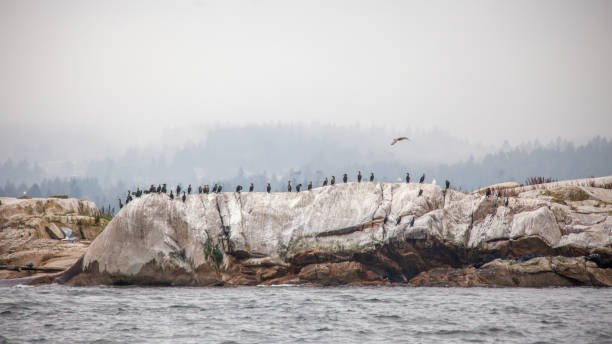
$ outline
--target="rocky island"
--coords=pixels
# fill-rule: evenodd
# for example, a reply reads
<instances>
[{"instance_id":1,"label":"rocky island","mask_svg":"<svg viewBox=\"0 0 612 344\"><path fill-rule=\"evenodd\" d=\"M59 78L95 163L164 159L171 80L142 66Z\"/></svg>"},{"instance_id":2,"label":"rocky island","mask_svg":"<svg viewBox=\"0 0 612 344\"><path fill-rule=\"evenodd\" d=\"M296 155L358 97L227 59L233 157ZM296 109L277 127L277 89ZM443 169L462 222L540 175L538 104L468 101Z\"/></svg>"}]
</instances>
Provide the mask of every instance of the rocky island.
<instances>
[{"instance_id":1,"label":"rocky island","mask_svg":"<svg viewBox=\"0 0 612 344\"><path fill-rule=\"evenodd\" d=\"M14 198L0 197L0 268L0 280L34 277L38 277L46 275L53 276L53 272L62 271L73 265L85 252L90 242L95 239L108 223L110 218L102 216L93 202L75 199L62 195L49 198Z\"/></svg>"},{"instance_id":2,"label":"rocky island","mask_svg":"<svg viewBox=\"0 0 612 344\"><path fill-rule=\"evenodd\" d=\"M226 193L188 195L185 201L155 193L136 198L121 210L87 248L81 258L68 270L55 276L57 282L73 285L125 285L184 285L191 286L285 284L330 285L485 286L541 287L546 286L612 286L612 176L526 186L510 183L496 185L468 194L430 184L407 183L351 182L295 193Z\"/></svg>"}]
</instances>

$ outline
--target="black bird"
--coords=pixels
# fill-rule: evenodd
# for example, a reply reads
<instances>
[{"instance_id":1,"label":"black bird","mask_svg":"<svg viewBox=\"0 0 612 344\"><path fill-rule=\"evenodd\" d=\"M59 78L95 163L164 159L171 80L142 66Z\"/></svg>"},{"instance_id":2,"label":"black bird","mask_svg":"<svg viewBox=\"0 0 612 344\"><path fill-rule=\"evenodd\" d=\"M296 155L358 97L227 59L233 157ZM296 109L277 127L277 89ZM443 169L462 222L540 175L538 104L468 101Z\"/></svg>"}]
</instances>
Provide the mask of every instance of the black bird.
<instances>
[{"instance_id":1,"label":"black bird","mask_svg":"<svg viewBox=\"0 0 612 344\"><path fill-rule=\"evenodd\" d=\"M507 197L504 202L504 206L507 207L508 207L509 201L509 200Z\"/></svg>"},{"instance_id":2,"label":"black bird","mask_svg":"<svg viewBox=\"0 0 612 344\"><path fill-rule=\"evenodd\" d=\"M203 188L202 190L202 186L198 186L198 193L201 194L202 194Z\"/></svg>"},{"instance_id":3,"label":"black bird","mask_svg":"<svg viewBox=\"0 0 612 344\"><path fill-rule=\"evenodd\" d=\"M330 185L334 185L335 183L335 176L332 176L330 183Z\"/></svg>"},{"instance_id":4,"label":"black bird","mask_svg":"<svg viewBox=\"0 0 612 344\"><path fill-rule=\"evenodd\" d=\"M119 208L122 209L123 205L121 199L119 199Z\"/></svg>"},{"instance_id":5,"label":"black bird","mask_svg":"<svg viewBox=\"0 0 612 344\"><path fill-rule=\"evenodd\" d=\"M492 189L488 188L486 190L486 197L489 197L491 194L491 190Z\"/></svg>"},{"instance_id":6,"label":"black bird","mask_svg":"<svg viewBox=\"0 0 612 344\"><path fill-rule=\"evenodd\" d=\"M418 195L418 197L422 196L423 192L423 189L420 189Z\"/></svg>"},{"instance_id":7,"label":"black bird","mask_svg":"<svg viewBox=\"0 0 612 344\"><path fill-rule=\"evenodd\" d=\"M296 192L298 192L299 194L302 184L298 184L296 187Z\"/></svg>"},{"instance_id":8,"label":"black bird","mask_svg":"<svg viewBox=\"0 0 612 344\"><path fill-rule=\"evenodd\" d=\"M152 183L149 190L150 193L156 192L154 191L156 190L154 185Z\"/></svg>"},{"instance_id":9,"label":"black bird","mask_svg":"<svg viewBox=\"0 0 612 344\"><path fill-rule=\"evenodd\" d=\"M170 192L170 195L169 195L172 201L173 199L174 201L174 195L172 189Z\"/></svg>"},{"instance_id":10,"label":"black bird","mask_svg":"<svg viewBox=\"0 0 612 344\"><path fill-rule=\"evenodd\" d=\"M415 221L415 217L413 216L410 222L410 227L413 227Z\"/></svg>"},{"instance_id":11,"label":"black bird","mask_svg":"<svg viewBox=\"0 0 612 344\"><path fill-rule=\"evenodd\" d=\"M372 171L370 177L370 182L373 182L374 180L374 174Z\"/></svg>"},{"instance_id":12,"label":"black bird","mask_svg":"<svg viewBox=\"0 0 612 344\"><path fill-rule=\"evenodd\" d=\"M423 183L425 179L425 172L421 177L419 183Z\"/></svg>"},{"instance_id":13,"label":"black bird","mask_svg":"<svg viewBox=\"0 0 612 344\"><path fill-rule=\"evenodd\" d=\"M361 182L362 176L360 171L358 171L358 175L357 178L358 182Z\"/></svg>"},{"instance_id":14,"label":"black bird","mask_svg":"<svg viewBox=\"0 0 612 344\"><path fill-rule=\"evenodd\" d=\"M180 185L181 184L177 185L176 190L177 197L180 193L181 189Z\"/></svg>"},{"instance_id":15,"label":"black bird","mask_svg":"<svg viewBox=\"0 0 612 344\"><path fill-rule=\"evenodd\" d=\"M271 190L271 186L270 183L267 183L266 189L269 194Z\"/></svg>"},{"instance_id":16,"label":"black bird","mask_svg":"<svg viewBox=\"0 0 612 344\"><path fill-rule=\"evenodd\" d=\"M391 144L392 145L393 145L399 141L406 140L411 140L407 137L397 137L399 138L394 138Z\"/></svg>"},{"instance_id":17,"label":"black bird","mask_svg":"<svg viewBox=\"0 0 612 344\"><path fill-rule=\"evenodd\" d=\"M291 192L292 191L292 187L290 181L288 181L288 185L287 188L288 192Z\"/></svg>"},{"instance_id":18,"label":"black bird","mask_svg":"<svg viewBox=\"0 0 612 344\"><path fill-rule=\"evenodd\" d=\"M343 178L343 182L346 183L347 183L347 180L348 178L346 173L344 173Z\"/></svg>"},{"instance_id":19,"label":"black bird","mask_svg":"<svg viewBox=\"0 0 612 344\"><path fill-rule=\"evenodd\" d=\"M446 189L449 189L450 187L450 182L451 181L447 180L445 182Z\"/></svg>"},{"instance_id":20,"label":"black bird","mask_svg":"<svg viewBox=\"0 0 612 344\"><path fill-rule=\"evenodd\" d=\"M401 220L401 216L402 215L398 216L396 223L398 226L400 224Z\"/></svg>"},{"instance_id":21,"label":"black bird","mask_svg":"<svg viewBox=\"0 0 612 344\"><path fill-rule=\"evenodd\" d=\"M212 193L216 193L218 188L218 184L214 184L213 188Z\"/></svg>"},{"instance_id":22,"label":"black bird","mask_svg":"<svg viewBox=\"0 0 612 344\"><path fill-rule=\"evenodd\" d=\"M183 190L182 201L185 202L186 200L186 196L184 191Z\"/></svg>"},{"instance_id":23,"label":"black bird","mask_svg":"<svg viewBox=\"0 0 612 344\"><path fill-rule=\"evenodd\" d=\"M219 185L217 189L217 193L220 193L222 190L222 185Z\"/></svg>"},{"instance_id":24,"label":"black bird","mask_svg":"<svg viewBox=\"0 0 612 344\"><path fill-rule=\"evenodd\" d=\"M406 175L406 179L405 177L406 183L410 183L410 175L407 171Z\"/></svg>"},{"instance_id":25,"label":"black bird","mask_svg":"<svg viewBox=\"0 0 612 344\"><path fill-rule=\"evenodd\" d=\"M323 182L323 185L321 186L327 186L328 182L328 178L326 176Z\"/></svg>"},{"instance_id":26,"label":"black bird","mask_svg":"<svg viewBox=\"0 0 612 344\"><path fill-rule=\"evenodd\" d=\"M249 190L249 192L253 192L254 191L254 187L253 183L250 183Z\"/></svg>"},{"instance_id":27,"label":"black bird","mask_svg":"<svg viewBox=\"0 0 612 344\"><path fill-rule=\"evenodd\" d=\"M203 193L208 194L209 192L209 185L207 185L209 184L205 185L203 189Z\"/></svg>"},{"instance_id":28,"label":"black bird","mask_svg":"<svg viewBox=\"0 0 612 344\"><path fill-rule=\"evenodd\" d=\"M162 187L161 192L166 193L167 187L166 189L166 184L164 184L166 183L162 184Z\"/></svg>"},{"instance_id":29,"label":"black bird","mask_svg":"<svg viewBox=\"0 0 612 344\"><path fill-rule=\"evenodd\" d=\"M156 190L157 193L160 193L161 191L161 185L158 185L157 189Z\"/></svg>"},{"instance_id":30,"label":"black bird","mask_svg":"<svg viewBox=\"0 0 612 344\"><path fill-rule=\"evenodd\" d=\"M502 197L501 191L499 189L497 192L497 197L500 198Z\"/></svg>"},{"instance_id":31,"label":"black bird","mask_svg":"<svg viewBox=\"0 0 612 344\"><path fill-rule=\"evenodd\" d=\"M190 194L192 190L191 184L189 184L188 187L188 194Z\"/></svg>"},{"instance_id":32,"label":"black bird","mask_svg":"<svg viewBox=\"0 0 612 344\"><path fill-rule=\"evenodd\" d=\"M307 190L312 190L312 183L311 180L308 184L307 188L309 189Z\"/></svg>"},{"instance_id":33,"label":"black bird","mask_svg":"<svg viewBox=\"0 0 612 344\"><path fill-rule=\"evenodd\" d=\"M242 187L243 186L239 185L236 187L236 191L234 192L240 193L241 189L242 191Z\"/></svg>"}]
</instances>

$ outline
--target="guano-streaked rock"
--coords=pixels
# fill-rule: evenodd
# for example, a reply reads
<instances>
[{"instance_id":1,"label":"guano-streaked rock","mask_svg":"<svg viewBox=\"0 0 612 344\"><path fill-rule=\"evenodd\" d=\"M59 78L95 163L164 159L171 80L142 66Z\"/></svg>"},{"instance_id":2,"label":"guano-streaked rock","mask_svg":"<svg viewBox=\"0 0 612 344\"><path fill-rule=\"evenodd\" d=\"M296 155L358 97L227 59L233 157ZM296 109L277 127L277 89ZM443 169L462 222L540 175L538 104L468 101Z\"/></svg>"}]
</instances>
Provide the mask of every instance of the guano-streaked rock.
<instances>
[{"instance_id":1,"label":"guano-streaked rock","mask_svg":"<svg viewBox=\"0 0 612 344\"><path fill-rule=\"evenodd\" d=\"M504 205L505 197L485 196L478 192L467 194L429 184L368 182L339 184L296 193L231 193L189 195L186 201L174 200L163 194L151 194L135 199L123 208L91 245L67 282L82 285L102 283L189 285L245 285L287 283L318 284L371 283L405 283L426 271L466 269L491 269L487 263L500 258L514 259L529 255L541 256L580 257L596 254L602 266L590 264L587 268L575 270L583 277L562 278L576 285L607 285L607 278L594 279L586 276L606 275L608 263L612 257L612 191L602 186L612 183L612 176L594 179L563 182L524 187L504 185L503 194L508 195L508 207ZM552 276L563 275L551 270Z\"/></svg>"}]
</instances>

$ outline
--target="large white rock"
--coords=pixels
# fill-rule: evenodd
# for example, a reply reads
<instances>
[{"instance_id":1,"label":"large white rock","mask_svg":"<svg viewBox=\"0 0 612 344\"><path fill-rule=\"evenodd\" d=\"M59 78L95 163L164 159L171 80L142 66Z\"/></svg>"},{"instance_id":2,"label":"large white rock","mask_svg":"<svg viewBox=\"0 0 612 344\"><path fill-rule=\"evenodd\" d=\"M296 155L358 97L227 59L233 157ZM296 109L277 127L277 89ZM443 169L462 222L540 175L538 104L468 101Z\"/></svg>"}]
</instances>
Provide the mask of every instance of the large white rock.
<instances>
[{"instance_id":1,"label":"large white rock","mask_svg":"<svg viewBox=\"0 0 612 344\"><path fill-rule=\"evenodd\" d=\"M388 242L435 237L458 247L479 248L488 242L536 236L552 247L570 245L586 248L612 246L612 206L607 200L611 199L612 190L583 186L577 181L544 185L540 188L517 187L517 197L509 197L507 207L502 197L467 194L429 184L355 183L339 184L296 193L232 193L188 195L186 202L160 194L151 194L135 199L122 209L104 231L91 245L84 257L84 267L89 268L95 261L99 272L128 276L136 274L147 264L153 263L161 268L178 266L187 271L194 271L204 264L211 266L210 248L219 248L226 258L231 251L234 256L284 264L292 254L309 249L336 252L368 251ZM553 201L546 191L567 187L578 188L588 193L590 199L576 202L569 200L563 204ZM612 181L612 176L591 180L602 185ZM229 268L230 259L224 259L221 268Z\"/></svg>"}]
</instances>

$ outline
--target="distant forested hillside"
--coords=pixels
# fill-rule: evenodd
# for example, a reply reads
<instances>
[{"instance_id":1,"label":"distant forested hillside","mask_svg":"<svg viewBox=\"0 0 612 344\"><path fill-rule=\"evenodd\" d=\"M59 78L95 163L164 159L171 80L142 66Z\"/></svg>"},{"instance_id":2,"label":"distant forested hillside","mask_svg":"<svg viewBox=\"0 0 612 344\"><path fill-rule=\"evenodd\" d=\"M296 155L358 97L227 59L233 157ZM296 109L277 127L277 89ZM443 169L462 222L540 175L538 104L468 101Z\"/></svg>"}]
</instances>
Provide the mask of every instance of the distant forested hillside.
<instances>
[{"instance_id":1,"label":"distant forested hillside","mask_svg":"<svg viewBox=\"0 0 612 344\"><path fill-rule=\"evenodd\" d=\"M458 140L441 133L412 133L411 141L389 146L391 133L376 129L321 127L302 128L289 126L269 127L254 127L220 129L212 132L201 143L189 144L169 156L131 149L116 159L109 158L84 162L16 162L9 160L0 163L0 195L14 197L24 194L45 197L54 194L63 194L95 201L99 206L111 204L115 207L118 198L125 198L126 191L154 184L167 183L170 187L180 183L184 185L224 184L224 191L233 191L237 184L247 185L253 181L256 191L263 191L266 182L271 182L274 191L284 191L288 180L305 185L310 181L318 187L324 178L333 175L340 179L343 173L349 173L349 180L355 180L357 171L361 171L365 180L372 171L378 181L395 182L409 171L414 181L426 172L428 183L435 179L440 184L448 178L455 187L468 191L487 185L507 181L523 182L529 176L544 176L559 179L568 179L612 175L612 140L598 136L581 146L560 139L549 144L529 143L514 147L507 146L485 155L481 147ZM469 156L472 151L477 152L476 156Z\"/></svg>"}]
</instances>

